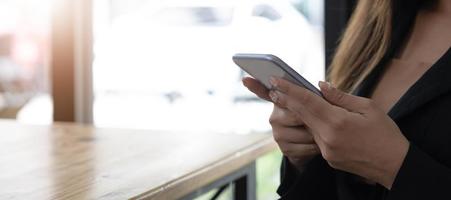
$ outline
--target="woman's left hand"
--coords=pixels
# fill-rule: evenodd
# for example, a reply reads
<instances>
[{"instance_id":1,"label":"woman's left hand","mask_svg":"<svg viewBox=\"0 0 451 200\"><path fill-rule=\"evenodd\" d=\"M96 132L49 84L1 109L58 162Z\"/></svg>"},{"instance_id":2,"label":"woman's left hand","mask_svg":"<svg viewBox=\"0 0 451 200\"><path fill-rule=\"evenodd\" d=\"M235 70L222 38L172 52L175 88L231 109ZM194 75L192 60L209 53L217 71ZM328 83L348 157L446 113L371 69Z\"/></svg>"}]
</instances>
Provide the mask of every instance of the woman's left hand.
<instances>
[{"instance_id":1,"label":"woman's left hand","mask_svg":"<svg viewBox=\"0 0 451 200\"><path fill-rule=\"evenodd\" d=\"M378 183L389 189L390 189L407 153L409 146L409 142L403 135L397 126L386 113L382 110L370 99L351 95L334 88L329 84L324 82L320 82L320 87L325 99L320 97L304 88L283 79L273 77L271 80L274 90L269 93L272 101L280 105L301 116L306 126L310 128L315 141L319 147L323 158L328 162L331 167L358 175Z\"/></svg>"}]
</instances>

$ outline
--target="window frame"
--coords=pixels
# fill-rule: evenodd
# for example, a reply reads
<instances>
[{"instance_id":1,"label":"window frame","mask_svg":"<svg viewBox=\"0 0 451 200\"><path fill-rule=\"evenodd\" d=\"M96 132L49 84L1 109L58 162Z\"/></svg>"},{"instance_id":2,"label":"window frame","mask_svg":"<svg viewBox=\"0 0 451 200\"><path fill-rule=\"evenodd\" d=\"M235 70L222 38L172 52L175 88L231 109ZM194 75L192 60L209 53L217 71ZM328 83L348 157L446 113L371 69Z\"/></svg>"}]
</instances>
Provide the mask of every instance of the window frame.
<instances>
[{"instance_id":1,"label":"window frame","mask_svg":"<svg viewBox=\"0 0 451 200\"><path fill-rule=\"evenodd\" d=\"M89 124L93 124L93 91L92 72L93 50L93 33L92 29L93 19L93 0L79 0L75 1L69 0L54 1L52 12L51 27L52 27L51 64L51 70L53 106L53 121L75 122Z\"/></svg>"}]
</instances>

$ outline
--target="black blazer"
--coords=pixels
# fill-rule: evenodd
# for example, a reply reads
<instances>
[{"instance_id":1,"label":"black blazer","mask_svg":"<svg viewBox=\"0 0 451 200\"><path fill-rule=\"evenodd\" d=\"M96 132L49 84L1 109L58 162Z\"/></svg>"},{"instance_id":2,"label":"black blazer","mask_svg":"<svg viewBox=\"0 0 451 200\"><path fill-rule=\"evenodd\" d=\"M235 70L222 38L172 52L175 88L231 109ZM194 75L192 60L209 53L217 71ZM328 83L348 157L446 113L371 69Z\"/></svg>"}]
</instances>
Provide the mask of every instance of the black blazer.
<instances>
[{"instance_id":1,"label":"black blazer","mask_svg":"<svg viewBox=\"0 0 451 200\"><path fill-rule=\"evenodd\" d=\"M284 157L281 169L281 184L277 190L282 199L321 200L377 200L381 199L392 200L398 199L415 200L424 200L451 199L451 48L400 98L388 114L395 122L410 142L409 150L390 191L379 185L371 185L365 184L358 180L356 176L330 167L322 157L318 156L306 164L302 172L296 169ZM381 75L387 62L392 58L405 39L411 28L416 15L420 7L419 0L399 0L394 2L397 6L393 20L394 26L391 47L382 61L361 85L355 94L361 96L369 96L373 90Z\"/></svg>"}]
</instances>

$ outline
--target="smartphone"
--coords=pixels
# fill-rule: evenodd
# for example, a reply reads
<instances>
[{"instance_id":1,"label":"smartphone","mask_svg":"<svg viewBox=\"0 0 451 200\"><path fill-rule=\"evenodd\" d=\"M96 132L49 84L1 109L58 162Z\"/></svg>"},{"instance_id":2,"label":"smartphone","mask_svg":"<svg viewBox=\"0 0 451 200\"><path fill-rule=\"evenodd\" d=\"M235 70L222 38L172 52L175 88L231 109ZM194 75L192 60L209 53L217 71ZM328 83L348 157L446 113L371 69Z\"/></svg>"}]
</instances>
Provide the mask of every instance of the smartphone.
<instances>
[{"instance_id":1,"label":"smartphone","mask_svg":"<svg viewBox=\"0 0 451 200\"><path fill-rule=\"evenodd\" d=\"M268 82L271 76L283 78L307 89L319 96L323 97L319 89L318 89L278 57L270 54L244 54L240 53L234 55L233 58L234 63L238 65L242 69L253 77L261 82L266 88L271 89L272 85Z\"/></svg>"}]
</instances>

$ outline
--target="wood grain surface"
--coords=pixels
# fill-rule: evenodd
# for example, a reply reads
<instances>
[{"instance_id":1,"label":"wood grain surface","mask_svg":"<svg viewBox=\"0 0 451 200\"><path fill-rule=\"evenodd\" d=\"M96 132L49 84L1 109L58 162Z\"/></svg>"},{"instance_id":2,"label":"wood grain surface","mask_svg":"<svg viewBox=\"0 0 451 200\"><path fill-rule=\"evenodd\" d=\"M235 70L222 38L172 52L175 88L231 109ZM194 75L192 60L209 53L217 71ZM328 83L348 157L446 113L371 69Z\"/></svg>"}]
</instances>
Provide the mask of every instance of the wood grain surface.
<instances>
[{"instance_id":1,"label":"wood grain surface","mask_svg":"<svg viewBox=\"0 0 451 200\"><path fill-rule=\"evenodd\" d=\"M19 124L12 121L0 121L0 199L159 199L174 199L179 198L250 163L267 152L274 150L276 146L272 139L271 134L257 133L243 135L235 134L167 132L159 131L112 129L103 129L66 123L49 126L36 126Z\"/></svg>"}]
</instances>

